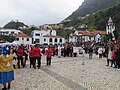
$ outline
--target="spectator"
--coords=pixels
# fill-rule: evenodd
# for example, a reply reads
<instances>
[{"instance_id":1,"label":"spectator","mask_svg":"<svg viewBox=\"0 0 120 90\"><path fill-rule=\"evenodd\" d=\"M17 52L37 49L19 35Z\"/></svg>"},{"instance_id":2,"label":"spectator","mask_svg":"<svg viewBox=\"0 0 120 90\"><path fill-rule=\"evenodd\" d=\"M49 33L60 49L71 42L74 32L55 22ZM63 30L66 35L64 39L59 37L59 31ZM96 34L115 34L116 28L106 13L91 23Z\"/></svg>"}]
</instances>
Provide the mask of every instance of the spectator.
<instances>
[{"instance_id":1,"label":"spectator","mask_svg":"<svg viewBox=\"0 0 120 90\"><path fill-rule=\"evenodd\" d=\"M31 47L31 51L29 52L30 64L30 69L32 64L34 68L34 62L33 64L34 60L34 56L33 47Z\"/></svg>"},{"instance_id":2,"label":"spectator","mask_svg":"<svg viewBox=\"0 0 120 90\"><path fill-rule=\"evenodd\" d=\"M102 50L103 50L101 46L98 48L99 59L100 58L102 58Z\"/></svg>"},{"instance_id":3,"label":"spectator","mask_svg":"<svg viewBox=\"0 0 120 90\"><path fill-rule=\"evenodd\" d=\"M36 69L36 59L38 63L38 69L40 69L41 65L41 52L39 46L36 44L33 50L34 56L34 69Z\"/></svg>"},{"instance_id":4,"label":"spectator","mask_svg":"<svg viewBox=\"0 0 120 90\"><path fill-rule=\"evenodd\" d=\"M23 66L24 69L23 57L22 58L23 54L23 50L21 46L20 45L17 51L17 56L18 64L18 68L20 68L20 63L21 61L21 65Z\"/></svg>"},{"instance_id":5,"label":"spectator","mask_svg":"<svg viewBox=\"0 0 120 90\"><path fill-rule=\"evenodd\" d=\"M91 46L89 49L89 59L92 59L93 50Z\"/></svg>"},{"instance_id":6,"label":"spectator","mask_svg":"<svg viewBox=\"0 0 120 90\"><path fill-rule=\"evenodd\" d=\"M51 58L53 54L52 49L51 51L50 46L48 46L48 50L46 52L46 56L47 66L50 65L51 65Z\"/></svg>"}]
</instances>

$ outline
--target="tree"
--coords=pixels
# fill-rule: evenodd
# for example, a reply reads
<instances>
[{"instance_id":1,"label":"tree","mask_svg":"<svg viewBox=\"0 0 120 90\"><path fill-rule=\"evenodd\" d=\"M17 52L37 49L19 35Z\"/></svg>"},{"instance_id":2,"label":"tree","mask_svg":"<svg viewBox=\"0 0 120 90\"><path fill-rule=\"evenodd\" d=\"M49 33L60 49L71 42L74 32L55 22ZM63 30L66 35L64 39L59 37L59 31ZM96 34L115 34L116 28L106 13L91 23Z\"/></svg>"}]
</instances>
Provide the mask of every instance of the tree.
<instances>
[{"instance_id":1,"label":"tree","mask_svg":"<svg viewBox=\"0 0 120 90\"><path fill-rule=\"evenodd\" d=\"M5 41L12 42L15 40L15 36L12 36L0 35L0 39Z\"/></svg>"},{"instance_id":2,"label":"tree","mask_svg":"<svg viewBox=\"0 0 120 90\"><path fill-rule=\"evenodd\" d=\"M113 33L115 37L115 41L116 40L120 39L120 31L114 31Z\"/></svg>"},{"instance_id":3,"label":"tree","mask_svg":"<svg viewBox=\"0 0 120 90\"><path fill-rule=\"evenodd\" d=\"M58 30L56 31L57 35L63 36L64 38L68 38L70 34L74 32L75 31L67 30Z\"/></svg>"}]
</instances>

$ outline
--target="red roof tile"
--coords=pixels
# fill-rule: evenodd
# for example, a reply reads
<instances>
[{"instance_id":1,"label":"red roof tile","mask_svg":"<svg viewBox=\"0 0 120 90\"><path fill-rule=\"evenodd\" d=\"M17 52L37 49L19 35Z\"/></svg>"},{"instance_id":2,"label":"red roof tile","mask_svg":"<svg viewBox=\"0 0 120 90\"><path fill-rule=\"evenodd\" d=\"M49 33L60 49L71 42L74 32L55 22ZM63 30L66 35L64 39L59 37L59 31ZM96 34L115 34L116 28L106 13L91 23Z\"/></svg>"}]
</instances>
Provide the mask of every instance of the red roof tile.
<instances>
[{"instance_id":1,"label":"red roof tile","mask_svg":"<svg viewBox=\"0 0 120 90\"><path fill-rule=\"evenodd\" d=\"M17 33L16 37L31 37L29 35L22 33L18 34Z\"/></svg>"},{"instance_id":2,"label":"red roof tile","mask_svg":"<svg viewBox=\"0 0 120 90\"><path fill-rule=\"evenodd\" d=\"M83 36L94 36L98 34L102 34L100 35L106 34L106 31L100 31L95 30L91 31L79 31L77 32Z\"/></svg>"},{"instance_id":3,"label":"red roof tile","mask_svg":"<svg viewBox=\"0 0 120 90\"><path fill-rule=\"evenodd\" d=\"M75 34L71 34L71 36L78 36Z\"/></svg>"},{"instance_id":4,"label":"red roof tile","mask_svg":"<svg viewBox=\"0 0 120 90\"><path fill-rule=\"evenodd\" d=\"M58 36L52 35L45 35L42 37L46 37L55 38L64 38L62 36Z\"/></svg>"}]
</instances>

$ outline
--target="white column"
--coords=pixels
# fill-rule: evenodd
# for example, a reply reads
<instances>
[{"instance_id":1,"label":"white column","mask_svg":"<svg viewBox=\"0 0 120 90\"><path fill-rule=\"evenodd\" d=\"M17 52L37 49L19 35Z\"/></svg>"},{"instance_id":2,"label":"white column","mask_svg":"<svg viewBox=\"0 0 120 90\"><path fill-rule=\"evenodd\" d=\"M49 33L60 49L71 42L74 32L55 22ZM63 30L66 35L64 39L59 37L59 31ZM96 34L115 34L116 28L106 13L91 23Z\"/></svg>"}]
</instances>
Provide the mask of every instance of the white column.
<instances>
[{"instance_id":1,"label":"white column","mask_svg":"<svg viewBox=\"0 0 120 90\"><path fill-rule=\"evenodd\" d=\"M57 44L60 43L60 38L57 38Z\"/></svg>"},{"instance_id":2,"label":"white column","mask_svg":"<svg viewBox=\"0 0 120 90\"><path fill-rule=\"evenodd\" d=\"M55 38L52 38L52 43L54 46L55 42Z\"/></svg>"}]
</instances>

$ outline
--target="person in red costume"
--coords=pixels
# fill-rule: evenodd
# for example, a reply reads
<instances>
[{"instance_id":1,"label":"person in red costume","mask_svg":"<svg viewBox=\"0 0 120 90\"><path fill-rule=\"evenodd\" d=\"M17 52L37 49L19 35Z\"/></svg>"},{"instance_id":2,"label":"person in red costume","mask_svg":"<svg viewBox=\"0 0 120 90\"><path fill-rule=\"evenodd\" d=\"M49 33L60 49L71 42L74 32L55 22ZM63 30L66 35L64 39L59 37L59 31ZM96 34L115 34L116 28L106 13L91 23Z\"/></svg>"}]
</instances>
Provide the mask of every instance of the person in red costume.
<instances>
[{"instance_id":1,"label":"person in red costume","mask_svg":"<svg viewBox=\"0 0 120 90\"><path fill-rule=\"evenodd\" d=\"M50 65L51 65L51 58L53 53L50 47L51 46L48 46L48 50L46 52L46 56L47 66Z\"/></svg>"},{"instance_id":2,"label":"person in red costume","mask_svg":"<svg viewBox=\"0 0 120 90\"><path fill-rule=\"evenodd\" d=\"M114 68L117 68L116 60L115 60L117 49L117 47L113 47L115 48L112 50L112 56L111 67L113 66L114 63Z\"/></svg>"},{"instance_id":3,"label":"person in red costume","mask_svg":"<svg viewBox=\"0 0 120 90\"><path fill-rule=\"evenodd\" d=\"M18 58L17 56L18 62L18 68L20 68L20 62L21 60L21 65L22 65L24 69L23 57L22 57L23 55L23 51L22 46L19 46L18 51L17 49L17 54Z\"/></svg>"},{"instance_id":4,"label":"person in red costume","mask_svg":"<svg viewBox=\"0 0 120 90\"><path fill-rule=\"evenodd\" d=\"M34 56L34 66L33 64L35 70L36 68L36 59L38 63L38 69L40 69L41 65L41 52L39 47L38 44L36 44L33 50Z\"/></svg>"},{"instance_id":5,"label":"person in red costume","mask_svg":"<svg viewBox=\"0 0 120 90\"><path fill-rule=\"evenodd\" d=\"M34 62L34 56L33 47L31 47L31 49L29 53L30 63L30 69L32 64L34 68L33 60Z\"/></svg>"},{"instance_id":6,"label":"person in red costume","mask_svg":"<svg viewBox=\"0 0 120 90\"><path fill-rule=\"evenodd\" d=\"M51 51L52 49L53 55L54 57L55 55L55 46L52 46Z\"/></svg>"}]
</instances>

